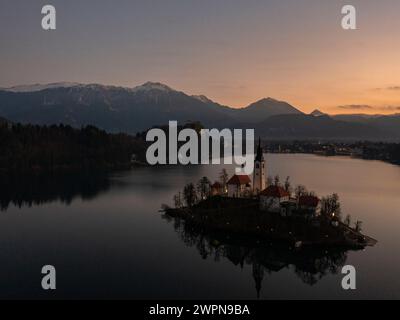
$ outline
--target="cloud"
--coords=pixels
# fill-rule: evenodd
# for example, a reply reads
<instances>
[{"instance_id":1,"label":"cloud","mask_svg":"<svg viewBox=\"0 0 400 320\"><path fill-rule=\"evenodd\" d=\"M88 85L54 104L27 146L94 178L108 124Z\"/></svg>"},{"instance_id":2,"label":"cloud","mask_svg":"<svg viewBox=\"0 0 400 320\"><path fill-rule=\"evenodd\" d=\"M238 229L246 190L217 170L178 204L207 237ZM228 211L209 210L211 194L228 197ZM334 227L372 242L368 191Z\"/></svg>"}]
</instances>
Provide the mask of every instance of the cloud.
<instances>
[{"instance_id":1,"label":"cloud","mask_svg":"<svg viewBox=\"0 0 400 320\"><path fill-rule=\"evenodd\" d=\"M400 106L381 106L361 105L341 105L343 106L338 106L337 108L345 110L373 110L378 111L389 112L400 111Z\"/></svg>"},{"instance_id":2,"label":"cloud","mask_svg":"<svg viewBox=\"0 0 400 320\"><path fill-rule=\"evenodd\" d=\"M377 107L381 110L386 111L400 111L400 106L386 106L382 107Z\"/></svg>"},{"instance_id":3,"label":"cloud","mask_svg":"<svg viewBox=\"0 0 400 320\"><path fill-rule=\"evenodd\" d=\"M347 110L369 110L374 109L374 107L367 105L341 105L343 106L339 106L336 108Z\"/></svg>"},{"instance_id":4,"label":"cloud","mask_svg":"<svg viewBox=\"0 0 400 320\"><path fill-rule=\"evenodd\" d=\"M390 86L386 87L380 88L375 88L372 90L376 91L380 91L384 90L391 91L400 91L400 86Z\"/></svg>"}]
</instances>

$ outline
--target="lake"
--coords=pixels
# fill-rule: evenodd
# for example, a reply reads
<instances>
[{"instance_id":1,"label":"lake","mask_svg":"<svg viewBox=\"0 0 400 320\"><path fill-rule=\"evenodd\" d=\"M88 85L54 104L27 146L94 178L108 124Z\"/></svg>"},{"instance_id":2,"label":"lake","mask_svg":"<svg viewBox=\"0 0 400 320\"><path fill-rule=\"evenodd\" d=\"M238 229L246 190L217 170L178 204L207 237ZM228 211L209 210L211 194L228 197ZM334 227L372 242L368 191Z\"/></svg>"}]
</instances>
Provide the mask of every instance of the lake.
<instances>
[{"instance_id":1,"label":"lake","mask_svg":"<svg viewBox=\"0 0 400 320\"><path fill-rule=\"evenodd\" d=\"M285 245L272 243L249 243L245 240L216 235L205 236L186 229L182 222L164 218L159 211L163 203L172 205L172 198L186 183L196 181L204 175L215 181L224 166L233 174L233 167L220 165L183 167L174 166L153 168L143 167L105 177L101 176L70 175L62 178L18 179L3 180L0 189L0 298L77 298L178 299L256 299L259 294L259 299L347 299L400 298L400 278L396 275L400 267L400 167L377 161L369 161L340 157L320 157L312 155L295 155L267 154L266 158L268 174L273 176L279 174L283 180L290 175L293 185L303 184L321 196L337 192L341 199L343 213L363 222L363 232L378 240L378 244L361 251L336 252L332 250L321 252L316 251L299 252ZM41 289L41 267L50 264L57 269L57 291L46 292ZM344 291L341 286L341 267L346 264L354 265L357 271L357 291Z\"/></svg>"}]
</instances>

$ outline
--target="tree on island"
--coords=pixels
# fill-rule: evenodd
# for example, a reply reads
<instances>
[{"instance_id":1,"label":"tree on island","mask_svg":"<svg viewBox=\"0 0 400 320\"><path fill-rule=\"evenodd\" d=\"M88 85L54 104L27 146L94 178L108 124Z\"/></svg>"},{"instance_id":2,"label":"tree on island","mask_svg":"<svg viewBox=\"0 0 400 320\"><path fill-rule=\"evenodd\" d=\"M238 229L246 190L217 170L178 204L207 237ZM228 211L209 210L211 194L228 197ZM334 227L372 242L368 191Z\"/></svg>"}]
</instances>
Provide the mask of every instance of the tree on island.
<instances>
[{"instance_id":1,"label":"tree on island","mask_svg":"<svg viewBox=\"0 0 400 320\"><path fill-rule=\"evenodd\" d=\"M274 185L276 186L280 186L280 179L279 175L276 175L274 179Z\"/></svg>"},{"instance_id":2,"label":"tree on island","mask_svg":"<svg viewBox=\"0 0 400 320\"><path fill-rule=\"evenodd\" d=\"M197 189L201 199L203 200L207 199L210 195L211 191L211 181L206 177L202 177L199 181L197 185Z\"/></svg>"},{"instance_id":3,"label":"tree on island","mask_svg":"<svg viewBox=\"0 0 400 320\"><path fill-rule=\"evenodd\" d=\"M291 196L293 191L292 188L290 180L290 177L288 176L285 181L284 188L289 194Z\"/></svg>"},{"instance_id":4,"label":"tree on island","mask_svg":"<svg viewBox=\"0 0 400 320\"><path fill-rule=\"evenodd\" d=\"M223 169L222 170L220 174L220 181L223 188L223 192L226 193L227 191L227 181L228 183L229 176L225 168Z\"/></svg>"},{"instance_id":5,"label":"tree on island","mask_svg":"<svg viewBox=\"0 0 400 320\"><path fill-rule=\"evenodd\" d=\"M175 208L179 209L182 208L183 205L182 200L181 192L180 192L174 196L174 200Z\"/></svg>"},{"instance_id":6,"label":"tree on island","mask_svg":"<svg viewBox=\"0 0 400 320\"><path fill-rule=\"evenodd\" d=\"M184 188L183 194L186 205L190 208L194 206L192 205L195 205L197 201L197 195L195 187L193 184L194 183L188 183Z\"/></svg>"},{"instance_id":7,"label":"tree on island","mask_svg":"<svg viewBox=\"0 0 400 320\"><path fill-rule=\"evenodd\" d=\"M341 217L341 205L340 203L338 194L335 193L331 195L323 198L322 197L321 206L322 204L321 213L324 215L328 217L332 217L334 216L340 219Z\"/></svg>"},{"instance_id":8,"label":"tree on island","mask_svg":"<svg viewBox=\"0 0 400 320\"><path fill-rule=\"evenodd\" d=\"M307 188L303 185L298 185L297 187L296 185L295 191L295 195L298 200L300 197L308 194L308 192Z\"/></svg>"},{"instance_id":9,"label":"tree on island","mask_svg":"<svg viewBox=\"0 0 400 320\"><path fill-rule=\"evenodd\" d=\"M362 230L362 222L358 220L355 224L355 231L357 232L361 232Z\"/></svg>"},{"instance_id":10,"label":"tree on island","mask_svg":"<svg viewBox=\"0 0 400 320\"><path fill-rule=\"evenodd\" d=\"M344 224L349 227L350 227L351 223L351 216L349 215L347 215L344 221Z\"/></svg>"}]
</instances>

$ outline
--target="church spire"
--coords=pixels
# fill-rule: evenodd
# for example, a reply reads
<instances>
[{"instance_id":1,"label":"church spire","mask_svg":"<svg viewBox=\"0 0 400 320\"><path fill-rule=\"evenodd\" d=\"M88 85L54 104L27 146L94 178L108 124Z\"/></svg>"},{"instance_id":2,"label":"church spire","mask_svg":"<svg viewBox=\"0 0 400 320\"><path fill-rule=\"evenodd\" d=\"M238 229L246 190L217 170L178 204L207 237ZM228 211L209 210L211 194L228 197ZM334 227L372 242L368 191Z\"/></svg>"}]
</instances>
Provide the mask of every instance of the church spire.
<instances>
[{"instance_id":1,"label":"church spire","mask_svg":"<svg viewBox=\"0 0 400 320\"><path fill-rule=\"evenodd\" d=\"M253 193L258 194L265 189L266 185L265 179L266 171L263 153L263 150L261 144L261 138L259 138L259 140L256 154L254 162L253 183Z\"/></svg>"},{"instance_id":2,"label":"church spire","mask_svg":"<svg viewBox=\"0 0 400 320\"><path fill-rule=\"evenodd\" d=\"M263 151L261 145L261 138L259 138L259 142L258 144L256 156L255 161L261 162L264 161L263 155Z\"/></svg>"}]
</instances>

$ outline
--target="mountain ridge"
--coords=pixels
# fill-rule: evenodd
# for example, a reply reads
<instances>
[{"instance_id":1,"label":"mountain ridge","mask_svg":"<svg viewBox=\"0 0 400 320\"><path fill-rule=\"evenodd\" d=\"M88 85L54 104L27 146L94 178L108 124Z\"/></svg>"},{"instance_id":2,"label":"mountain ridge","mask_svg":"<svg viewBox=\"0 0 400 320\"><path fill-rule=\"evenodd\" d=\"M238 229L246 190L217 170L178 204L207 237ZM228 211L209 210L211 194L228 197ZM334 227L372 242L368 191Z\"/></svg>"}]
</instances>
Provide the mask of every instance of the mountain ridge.
<instances>
[{"instance_id":1,"label":"mountain ridge","mask_svg":"<svg viewBox=\"0 0 400 320\"><path fill-rule=\"evenodd\" d=\"M400 116L368 118L351 120L338 116L324 115L307 115L289 103L271 98L263 98L245 107L237 109L222 105L203 95L189 95L159 82L147 82L133 88L95 84L83 84L63 82L44 85L37 84L31 86L13 87L9 89L0 89L0 116L15 122L45 125L62 123L76 127L93 125L111 132L137 133L154 126L167 124L171 119L183 123L190 121L198 121L208 128L254 128L257 134L264 138L279 139L340 139L400 139Z\"/></svg>"},{"instance_id":2,"label":"mountain ridge","mask_svg":"<svg viewBox=\"0 0 400 320\"><path fill-rule=\"evenodd\" d=\"M45 84L38 83L30 85L19 85L6 88L0 86L0 91L19 93L38 92L52 89L65 88L91 88L114 89L122 89L133 92L157 90L185 93L185 92L174 89L167 85L160 82L155 82L149 81L139 85L132 87L112 85L107 85L96 83L89 83L87 84L75 82L57 82ZM189 96L197 99L205 103L211 103L230 108L234 110L242 110L257 105L266 101L275 103L286 104L300 112L302 112L286 102L269 97L261 99L244 107L239 108L235 108L223 105L210 99L205 94L191 95L186 94Z\"/></svg>"}]
</instances>

